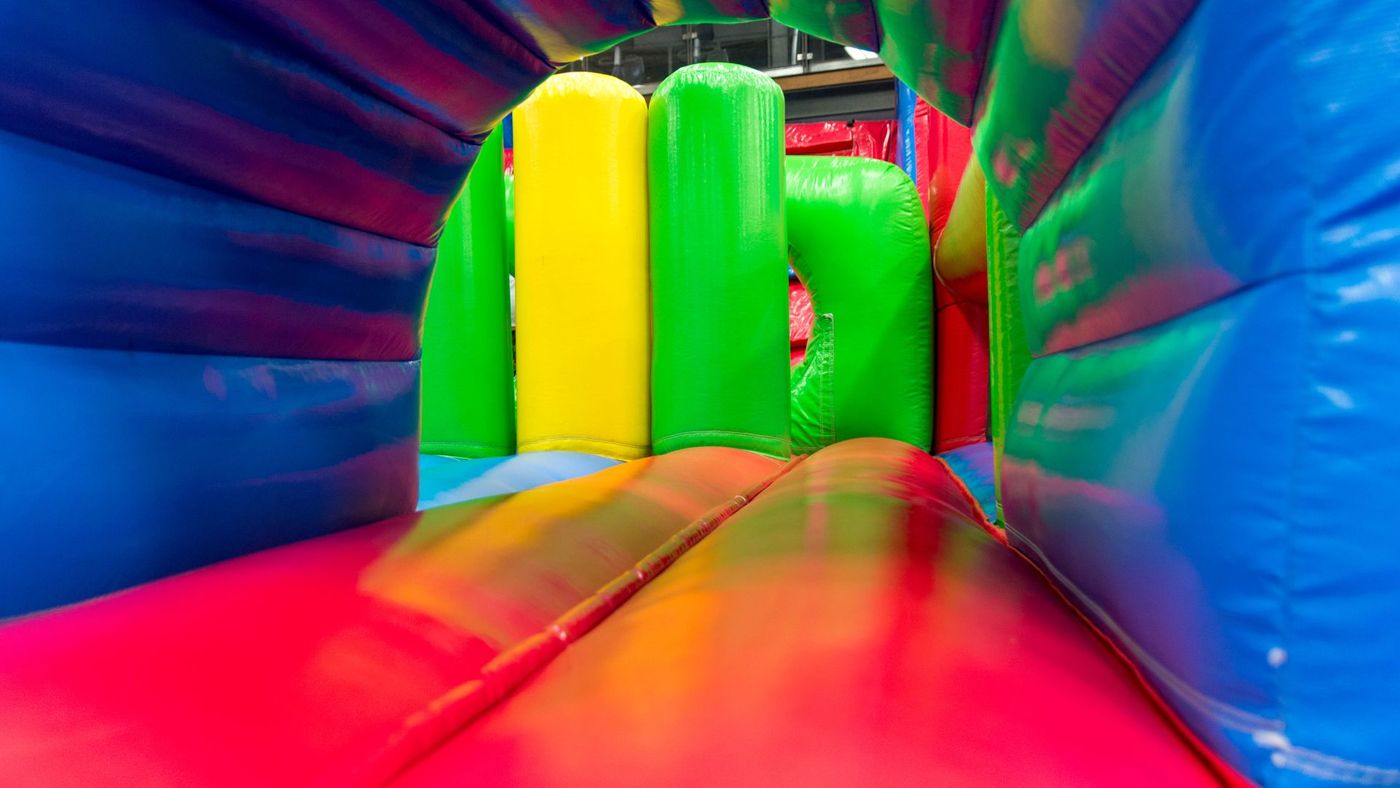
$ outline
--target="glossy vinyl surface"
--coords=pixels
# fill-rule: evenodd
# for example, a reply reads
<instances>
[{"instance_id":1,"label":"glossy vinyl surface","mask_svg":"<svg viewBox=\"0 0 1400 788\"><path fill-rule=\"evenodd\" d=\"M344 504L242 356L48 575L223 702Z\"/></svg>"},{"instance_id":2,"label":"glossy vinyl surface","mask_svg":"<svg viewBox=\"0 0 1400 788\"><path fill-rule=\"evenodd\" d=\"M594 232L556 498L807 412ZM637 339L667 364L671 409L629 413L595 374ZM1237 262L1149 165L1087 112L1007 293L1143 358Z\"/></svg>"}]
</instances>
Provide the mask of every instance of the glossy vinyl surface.
<instances>
[{"instance_id":1,"label":"glossy vinyl surface","mask_svg":"<svg viewBox=\"0 0 1400 788\"><path fill-rule=\"evenodd\" d=\"M1303 315L1283 307L1302 296L1301 282L1292 279L1216 305L1153 330L1109 344L1035 360L1029 367L1007 429L1001 477L1006 524L1013 543L1041 560L1080 604L1094 610L1187 719L1206 729L1206 740L1237 762L1263 769L1268 756L1252 739L1285 733L1277 666L1268 662L1271 649L1291 650L1283 591L1287 583L1291 465L1297 450L1291 384L1303 374L1303 360L1297 352L1262 353L1260 348L1296 348L1303 338ZM1245 386L1257 393L1249 399L1230 396Z\"/></svg>"},{"instance_id":2,"label":"glossy vinyl surface","mask_svg":"<svg viewBox=\"0 0 1400 788\"><path fill-rule=\"evenodd\" d=\"M1012 540L1042 562L1073 598L1112 632L1199 734L1258 783L1286 786L1400 782L1400 734L1394 720L1400 689L1393 675L1400 639L1390 622L1399 603L1393 509L1382 491L1400 474L1395 397L1400 393L1396 259L1400 259L1400 184L1391 140L1400 138L1400 114L1382 109L1400 86L1399 19L1381 4L1318 2L1203 4L1103 138L1021 262L1027 322L1048 353L1031 364L1007 433L1002 496ZM1042 250L1059 247L1053 266Z\"/></svg>"},{"instance_id":3,"label":"glossy vinyl surface","mask_svg":"<svg viewBox=\"0 0 1400 788\"><path fill-rule=\"evenodd\" d=\"M847 0L843 2L828 2L824 0L769 0L772 17L782 23L829 41L870 51L877 51L880 46L880 30L869 0Z\"/></svg>"},{"instance_id":4,"label":"glossy vinyl surface","mask_svg":"<svg viewBox=\"0 0 1400 788\"><path fill-rule=\"evenodd\" d=\"M532 88L555 69L499 25L491 7L505 4L438 0L208 0L219 11L252 25L260 35L276 42L317 67L333 73L348 84L456 136L466 138L487 133L511 107L526 97Z\"/></svg>"},{"instance_id":5,"label":"glossy vinyl surface","mask_svg":"<svg viewBox=\"0 0 1400 788\"><path fill-rule=\"evenodd\" d=\"M897 78L908 85L940 112L965 125L972 121L978 88L987 64L989 35L995 24L999 3L995 0L875 0L874 4L881 35L879 54Z\"/></svg>"},{"instance_id":6,"label":"glossy vinyl surface","mask_svg":"<svg viewBox=\"0 0 1400 788\"><path fill-rule=\"evenodd\" d=\"M892 121L874 120L870 121L828 121L805 123L786 123L784 129L786 154L793 155L859 156L894 162L896 157L895 150L896 124Z\"/></svg>"},{"instance_id":7,"label":"glossy vinyl surface","mask_svg":"<svg viewBox=\"0 0 1400 788\"><path fill-rule=\"evenodd\" d=\"M985 183L976 159L969 157L947 216L947 223L938 239L934 260L937 292L941 295L937 307L937 368L935 450L940 452L986 441L988 432L990 366Z\"/></svg>"},{"instance_id":8,"label":"glossy vinyl surface","mask_svg":"<svg viewBox=\"0 0 1400 788\"><path fill-rule=\"evenodd\" d=\"M438 258L423 323L421 448L423 452L465 457L493 457L514 454L516 400L510 296L504 238L506 230L502 148L503 132L498 127L483 144L480 156L481 167L474 168L448 219L438 246Z\"/></svg>"},{"instance_id":9,"label":"glossy vinyl surface","mask_svg":"<svg viewBox=\"0 0 1400 788\"><path fill-rule=\"evenodd\" d=\"M418 510L436 508L465 501L517 492L594 473L618 464L618 460L576 452L533 452L525 455L472 459L423 454L419 460L419 491Z\"/></svg>"},{"instance_id":10,"label":"glossy vinyl surface","mask_svg":"<svg viewBox=\"0 0 1400 788\"><path fill-rule=\"evenodd\" d=\"M408 771L395 785L518 784L758 785L776 783L810 785L1129 785L1149 774L1158 785L1215 785L1211 774L1154 709L1127 671L1024 562L985 532L975 509L941 463L912 447L884 439L843 442L802 461L509 698Z\"/></svg>"},{"instance_id":11,"label":"glossy vinyl surface","mask_svg":"<svg viewBox=\"0 0 1400 788\"><path fill-rule=\"evenodd\" d=\"M416 498L418 362L345 362L124 352L0 342L0 443L7 455L0 478L0 540L0 618L69 603L242 554L411 511Z\"/></svg>"},{"instance_id":12,"label":"glossy vinyl surface","mask_svg":"<svg viewBox=\"0 0 1400 788\"><path fill-rule=\"evenodd\" d=\"M923 210L914 183L895 165L863 158L791 156L786 159L786 219L792 264L810 295L814 324L804 360L792 373L791 426L794 453L809 453L838 441L862 437L889 437L929 449L932 437L933 298L928 239Z\"/></svg>"},{"instance_id":13,"label":"glossy vinyl surface","mask_svg":"<svg viewBox=\"0 0 1400 788\"><path fill-rule=\"evenodd\" d=\"M476 145L364 94L286 50L276 38L259 35L205 4L164 0L120 0L95 4L63 0L52 4L16 3L0 19L0 40L25 43L0 49L0 129L185 183L408 242L431 244L476 152Z\"/></svg>"},{"instance_id":14,"label":"glossy vinyl surface","mask_svg":"<svg viewBox=\"0 0 1400 788\"><path fill-rule=\"evenodd\" d=\"M647 197L647 106L635 88L610 75L566 72L548 79L513 115L515 192L518 443L519 451L568 450L631 459L647 455L650 445L650 338Z\"/></svg>"},{"instance_id":15,"label":"glossy vinyl surface","mask_svg":"<svg viewBox=\"0 0 1400 788\"><path fill-rule=\"evenodd\" d=\"M939 280L947 286L953 299L980 304L987 303L987 230L985 181L976 159L970 159L959 181L943 232L939 236L934 260L935 270Z\"/></svg>"},{"instance_id":16,"label":"glossy vinyl surface","mask_svg":"<svg viewBox=\"0 0 1400 788\"><path fill-rule=\"evenodd\" d=\"M664 80L650 99L649 128L652 314L652 444L657 454L692 445L727 445L787 457L789 450L787 243L784 216L783 93L770 78L745 67L723 62L684 67Z\"/></svg>"},{"instance_id":17,"label":"glossy vinyl surface","mask_svg":"<svg viewBox=\"0 0 1400 788\"><path fill-rule=\"evenodd\" d=\"M1020 253L1021 298L1029 348L1038 355L1113 337L1171 318L1238 289L1319 264L1306 251L1305 230L1313 189L1301 171L1316 149L1302 125L1281 109L1295 100L1296 78L1289 78L1296 49L1289 39L1296 22L1286 13L1255 13L1247 36L1238 30L1239 4L1216 2L1205 4L1139 86L1097 145L1089 151L1037 223L1026 232Z\"/></svg>"},{"instance_id":18,"label":"glossy vinyl surface","mask_svg":"<svg viewBox=\"0 0 1400 788\"><path fill-rule=\"evenodd\" d=\"M163 178L0 131L0 235L6 239L0 261L0 340L80 347L303 358L409 360L418 353L418 321L435 257L431 247L398 241Z\"/></svg>"},{"instance_id":19,"label":"glossy vinyl surface","mask_svg":"<svg viewBox=\"0 0 1400 788\"><path fill-rule=\"evenodd\" d=\"M980 89L975 126L976 149L987 177L988 187L997 194L1009 218L1021 229L1029 226L1078 160L1196 7L1198 0L1009 0L1005 5ZM1236 17L1248 17L1248 1L1214 0L1216 5L1233 7Z\"/></svg>"},{"instance_id":20,"label":"glossy vinyl surface","mask_svg":"<svg viewBox=\"0 0 1400 788\"><path fill-rule=\"evenodd\" d=\"M965 488L976 503L984 519L991 523L996 514L996 501L994 451L990 442L986 440L939 453L937 458L946 464L954 477Z\"/></svg>"},{"instance_id":21,"label":"glossy vinyl surface","mask_svg":"<svg viewBox=\"0 0 1400 788\"><path fill-rule=\"evenodd\" d=\"M999 500L997 518L998 523L1005 521L1000 506L1001 490L1001 465L1011 418L1016 406L1016 399L1031 356L1027 345L1025 325L1021 310L1019 273L1017 263L1021 237L1013 222L1008 218L994 193L988 189L986 210L988 249L988 309L991 358L990 371L990 413L989 434L994 447Z\"/></svg>"},{"instance_id":22,"label":"glossy vinyl surface","mask_svg":"<svg viewBox=\"0 0 1400 788\"><path fill-rule=\"evenodd\" d=\"M510 497L440 508L217 565L90 603L0 626L0 770L10 785L342 785L368 783L443 734L462 705L506 691L516 681L514 667L541 650L545 659L569 639L553 623L573 621L575 606L616 604L616 596L600 596L621 576L636 584L635 565L688 525L769 480L781 463L737 450L702 448L639 461Z\"/></svg>"},{"instance_id":23,"label":"glossy vinyl surface","mask_svg":"<svg viewBox=\"0 0 1400 788\"><path fill-rule=\"evenodd\" d=\"M988 440L990 347L988 307L984 304L960 302L940 306L936 312L935 393L934 451L942 452Z\"/></svg>"}]
</instances>

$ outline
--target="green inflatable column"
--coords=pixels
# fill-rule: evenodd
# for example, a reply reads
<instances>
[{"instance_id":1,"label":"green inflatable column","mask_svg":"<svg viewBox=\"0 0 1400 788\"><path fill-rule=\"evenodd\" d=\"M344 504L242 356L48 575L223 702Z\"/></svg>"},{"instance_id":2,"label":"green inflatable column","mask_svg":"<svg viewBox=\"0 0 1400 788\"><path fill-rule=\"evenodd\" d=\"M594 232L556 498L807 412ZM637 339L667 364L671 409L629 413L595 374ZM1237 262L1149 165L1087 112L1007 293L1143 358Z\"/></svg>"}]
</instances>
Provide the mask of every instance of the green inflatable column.
<instances>
[{"instance_id":1,"label":"green inflatable column","mask_svg":"<svg viewBox=\"0 0 1400 788\"><path fill-rule=\"evenodd\" d=\"M687 66L664 80L653 95L649 115L650 206L653 333L653 444L655 453L702 445L730 446L782 457L789 455L789 370L787 261L784 216L784 102L780 88L769 78L749 68L722 62Z\"/></svg>"},{"instance_id":2,"label":"green inflatable column","mask_svg":"<svg viewBox=\"0 0 1400 788\"><path fill-rule=\"evenodd\" d=\"M502 133L499 127L486 139L464 187L448 218L442 234L424 322L422 361L422 452L463 457L503 456L514 453L515 415L507 265L505 255L505 201L503 171Z\"/></svg>"},{"instance_id":3,"label":"green inflatable column","mask_svg":"<svg viewBox=\"0 0 1400 788\"><path fill-rule=\"evenodd\" d=\"M1031 359L1022 317L1017 265L1020 234L1001 207L992 189L986 189L987 211L989 327L991 343L991 420L990 431L993 444L997 493L997 523L1003 523L1001 496L1001 468L1008 423L1013 413L1020 384Z\"/></svg>"},{"instance_id":4,"label":"green inflatable column","mask_svg":"<svg viewBox=\"0 0 1400 788\"><path fill-rule=\"evenodd\" d=\"M908 176L893 164L866 158L792 156L787 159L787 227L794 268L811 295L814 324L805 359L793 372L791 429L794 453L809 453L835 442L863 436L899 439L928 451L933 433L933 281L928 230L918 190Z\"/></svg>"}]
</instances>

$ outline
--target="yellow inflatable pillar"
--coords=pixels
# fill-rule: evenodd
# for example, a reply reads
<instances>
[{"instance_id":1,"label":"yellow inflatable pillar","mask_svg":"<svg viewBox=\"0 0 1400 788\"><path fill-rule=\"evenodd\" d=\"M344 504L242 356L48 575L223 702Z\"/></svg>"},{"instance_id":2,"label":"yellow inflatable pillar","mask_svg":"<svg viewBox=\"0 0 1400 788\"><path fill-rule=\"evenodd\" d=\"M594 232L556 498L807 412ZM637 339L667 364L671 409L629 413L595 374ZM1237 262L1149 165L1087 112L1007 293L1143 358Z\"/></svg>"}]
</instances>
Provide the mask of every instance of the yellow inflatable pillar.
<instances>
[{"instance_id":1,"label":"yellow inflatable pillar","mask_svg":"<svg viewBox=\"0 0 1400 788\"><path fill-rule=\"evenodd\" d=\"M619 79L595 73L565 73L547 79L514 113L518 451L573 450L630 460L648 454L650 433L650 344L646 151L647 109L641 94Z\"/></svg>"}]
</instances>

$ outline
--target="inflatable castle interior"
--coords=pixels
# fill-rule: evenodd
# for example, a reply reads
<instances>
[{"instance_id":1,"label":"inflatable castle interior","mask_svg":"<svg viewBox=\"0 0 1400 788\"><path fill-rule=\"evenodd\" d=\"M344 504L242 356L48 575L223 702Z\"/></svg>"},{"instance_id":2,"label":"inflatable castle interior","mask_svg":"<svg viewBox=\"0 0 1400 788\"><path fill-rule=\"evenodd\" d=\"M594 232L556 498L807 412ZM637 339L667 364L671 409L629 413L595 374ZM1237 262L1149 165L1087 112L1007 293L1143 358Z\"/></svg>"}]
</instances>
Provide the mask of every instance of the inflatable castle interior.
<instances>
[{"instance_id":1,"label":"inflatable castle interior","mask_svg":"<svg viewBox=\"0 0 1400 788\"><path fill-rule=\"evenodd\" d=\"M1400 483L1400 4L1378 0L0 0L0 785L9 786L1198 786L1400 786L1400 514L1381 493ZM687 64L649 90L569 65L657 27L769 19L881 59L901 85L895 121L788 125L783 90L769 74L731 62Z\"/></svg>"}]
</instances>

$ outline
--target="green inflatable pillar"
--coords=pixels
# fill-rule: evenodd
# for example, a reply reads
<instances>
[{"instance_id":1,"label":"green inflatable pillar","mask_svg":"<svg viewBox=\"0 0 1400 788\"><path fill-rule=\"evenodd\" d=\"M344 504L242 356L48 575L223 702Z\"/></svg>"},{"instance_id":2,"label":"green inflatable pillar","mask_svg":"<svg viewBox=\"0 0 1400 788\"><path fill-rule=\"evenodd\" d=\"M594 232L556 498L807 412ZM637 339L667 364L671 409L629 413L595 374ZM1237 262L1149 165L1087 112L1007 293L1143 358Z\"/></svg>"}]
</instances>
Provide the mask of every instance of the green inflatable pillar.
<instances>
[{"instance_id":1,"label":"green inflatable pillar","mask_svg":"<svg viewBox=\"0 0 1400 788\"><path fill-rule=\"evenodd\" d=\"M789 454L789 371L787 257L784 217L784 105L782 91L771 79L751 69L725 62L686 66L663 81L653 96L649 113L651 257L653 303L652 434L655 453L702 445L730 446L785 457Z\"/></svg>"},{"instance_id":2,"label":"green inflatable pillar","mask_svg":"<svg viewBox=\"0 0 1400 788\"><path fill-rule=\"evenodd\" d=\"M505 200L503 171L502 130L498 127L486 140L442 232L424 323L422 362L422 452L472 458L514 454L515 412L507 265L505 254Z\"/></svg>"},{"instance_id":3,"label":"green inflatable pillar","mask_svg":"<svg viewBox=\"0 0 1400 788\"><path fill-rule=\"evenodd\" d=\"M986 189L987 211L989 326L991 342L991 422L990 431L993 444L997 493L997 523L1004 523L1001 498L1001 468L1008 423L1012 416L1019 387L1031 360L1022 318L1017 266L1020 233L1002 209L992 189Z\"/></svg>"}]
</instances>

